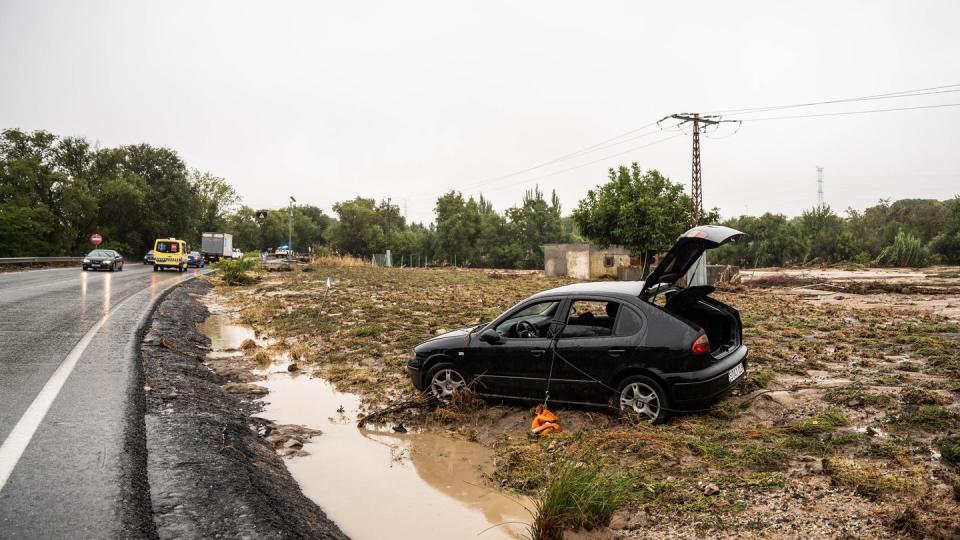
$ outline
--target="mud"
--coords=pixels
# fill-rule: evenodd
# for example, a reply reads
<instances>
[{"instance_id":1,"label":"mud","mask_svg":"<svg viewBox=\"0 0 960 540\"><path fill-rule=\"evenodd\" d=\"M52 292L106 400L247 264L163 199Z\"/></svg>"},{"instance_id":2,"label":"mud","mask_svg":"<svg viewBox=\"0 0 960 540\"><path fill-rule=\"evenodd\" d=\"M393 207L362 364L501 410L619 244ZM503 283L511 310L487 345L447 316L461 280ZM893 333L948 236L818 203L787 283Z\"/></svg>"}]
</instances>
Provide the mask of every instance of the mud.
<instances>
[{"instance_id":1,"label":"mud","mask_svg":"<svg viewBox=\"0 0 960 540\"><path fill-rule=\"evenodd\" d=\"M156 528L160 538L346 538L321 509L304 496L273 447L259 433L267 434L274 427L268 422L250 417L260 407L253 402L227 393L222 387L231 381L209 370L194 351L209 349L211 340L198 332L198 325L207 317L207 310L194 297L208 293L210 286L204 282L194 281L177 289L160 305L151 322L142 346L145 379L146 409L145 417L150 491Z\"/></svg>"},{"instance_id":2,"label":"mud","mask_svg":"<svg viewBox=\"0 0 960 540\"><path fill-rule=\"evenodd\" d=\"M358 429L356 424L362 405L358 395L337 391L331 383L294 369L290 352L269 347L274 341L235 321L228 313L213 313L200 328L212 338L213 347L208 356L210 364L232 372L247 368L249 382L224 386L230 392L244 393L249 397L264 394L260 416L275 426L265 438L280 455L288 457L287 466L307 496L317 503L352 538L450 538L474 536L482 532L482 538L521 538L532 506L528 498L505 493L491 485L495 452L479 444L437 433L411 433L399 423ZM253 338L265 350L228 353L244 348L238 345ZM260 362L254 358L269 355L270 362Z\"/></svg>"},{"instance_id":3,"label":"mud","mask_svg":"<svg viewBox=\"0 0 960 540\"><path fill-rule=\"evenodd\" d=\"M303 444L309 456L289 460L286 464L307 495L316 502L353 538L449 538L472 537L484 531L482 538L521 538L532 505L525 497L506 494L489 485L493 469L493 451L478 444L436 433L397 433L398 425L389 425L374 429L358 429L355 424L360 406L360 399L352 394L338 392L326 380L274 372L262 384L270 390L261 416L280 423L319 427L324 434Z\"/></svg>"}]
</instances>

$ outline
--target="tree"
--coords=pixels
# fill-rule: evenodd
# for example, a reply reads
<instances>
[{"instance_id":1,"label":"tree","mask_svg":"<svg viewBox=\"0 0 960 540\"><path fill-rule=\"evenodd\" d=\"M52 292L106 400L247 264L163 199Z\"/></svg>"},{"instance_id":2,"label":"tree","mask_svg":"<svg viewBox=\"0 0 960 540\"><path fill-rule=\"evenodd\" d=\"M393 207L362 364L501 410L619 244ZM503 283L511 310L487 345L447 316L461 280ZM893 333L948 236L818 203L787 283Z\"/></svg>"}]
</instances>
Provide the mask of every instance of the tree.
<instances>
[{"instance_id":1,"label":"tree","mask_svg":"<svg viewBox=\"0 0 960 540\"><path fill-rule=\"evenodd\" d=\"M522 250L523 256L520 263L524 268L543 267L543 255L542 246L546 243L556 243L565 241L565 237L562 224L561 207L556 191L552 192L550 204L545 200L537 185L533 190L528 190L525 195L521 206L509 209L506 214L511 225L515 244Z\"/></svg>"},{"instance_id":2,"label":"tree","mask_svg":"<svg viewBox=\"0 0 960 540\"><path fill-rule=\"evenodd\" d=\"M199 208L197 226L200 232L220 232L224 229L226 215L235 211L239 205L240 199L234 188L223 179L208 172L203 172L195 169L190 172L189 182L197 194Z\"/></svg>"},{"instance_id":3,"label":"tree","mask_svg":"<svg viewBox=\"0 0 960 540\"><path fill-rule=\"evenodd\" d=\"M672 182L656 170L641 171L636 162L629 168L622 166L615 170L610 168L608 183L589 191L573 212L573 218L583 236L603 247L611 245L622 245L645 260L650 252L669 249L680 235L690 227L691 198L683 192L683 186Z\"/></svg>"},{"instance_id":4,"label":"tree","mask_svg":"<svg viewBox=\"0 0 960 540\"><path fill-rule=\"evenodd\" d=\"M466 202L459 192L451 191L438 198L435 208L438 257L443 258L449 262L466 263L470 256L475 253L476 243L479 233L481 219L479 206L473 198Z\"/></svg>"},{"instance_id":5,"label":"tree","mask_svg":"<svg viewBox=\"0 0 960 540\"><path fill-rule=\"evenodd\" d=\"M338 221L333 227L331 233L332 242L338 250L357 256L368 256L374 253L382 253L385 248L385 234L381 225L382 221L381 217L377 212L374 200L358 197L352 200L337 203L332 207L338 215Z\"/></svg>"}]
</instances>

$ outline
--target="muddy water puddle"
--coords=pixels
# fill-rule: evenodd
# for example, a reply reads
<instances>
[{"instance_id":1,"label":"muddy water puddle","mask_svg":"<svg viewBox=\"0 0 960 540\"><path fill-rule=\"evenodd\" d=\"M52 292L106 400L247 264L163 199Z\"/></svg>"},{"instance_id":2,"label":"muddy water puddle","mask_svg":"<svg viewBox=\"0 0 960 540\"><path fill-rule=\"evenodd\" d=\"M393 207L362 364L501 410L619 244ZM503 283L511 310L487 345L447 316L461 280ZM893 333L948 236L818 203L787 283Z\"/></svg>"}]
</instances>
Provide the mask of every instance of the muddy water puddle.
<instances>
[{"instance_id":1,"label":"muddy water puddle","mask_svg":"<svg viewBox=\"0 0 960 540\"><path fill-rule=\"evenodd\" d=\"M321 430L322 434L304 443L303 449L310 455L286 459L286 465L306 495L319 505L347 535L358 540L386 538L449 538L514 539L523 537L530 515L526 509L533 506L526 498L504 493L490 486L487 479L493 468L493 453L481 445L432 433L398 433L389 427L364 429L355 427L361 399L354 394L338 392L330 382L301 373L288 373L284 364L290 360L278 354L275 363L253 372L266 379L257 383L269 389L261 416L280 424L295 424ZM242 354L238 349L244 339L253 339L263 347L269 340L257 337L249 326L238 324L228 313L211 312L200 330L213 341L210 356L222 358Z\"/></svg>"}]
</instances>

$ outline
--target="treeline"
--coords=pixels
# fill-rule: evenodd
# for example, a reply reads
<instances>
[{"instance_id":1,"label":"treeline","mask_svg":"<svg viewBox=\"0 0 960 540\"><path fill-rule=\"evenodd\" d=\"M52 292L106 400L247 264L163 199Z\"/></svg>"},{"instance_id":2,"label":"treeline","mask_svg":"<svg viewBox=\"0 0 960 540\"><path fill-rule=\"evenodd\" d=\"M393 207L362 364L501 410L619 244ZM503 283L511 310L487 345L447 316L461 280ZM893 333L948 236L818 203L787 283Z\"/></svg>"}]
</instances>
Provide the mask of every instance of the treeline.
<instances>
[{"instance_id":1,"label":"treeline","mask_svg":"<svg viewBox=\"0 0 960 540\"><path fill-rule=\"evenodd\" d=\"M198 245L201 231L220 231L234 234L234 245L245 251L261 251L287 243L293 217L292 241L295 251L368 257L391 249L395 261L481 267L542 268L544 244L589 240L601 245L622 244L643 260L670 247L678 235L690 226L690 199L681 183L675 183L655 170L642 171L637 164L610 170L606 182L589 191L570 216L564 216L555 191L547 198L538 186L528 191L518 205L499 213L485 197L470 198L452 190L436 199L433 224L408 223L396 204L359 197L334 204L334 218L311 204L270 210L265 221L258 222L253 208L242 206L235 190L223 179L212 174L189 169L174 150L143 144L99 149L82 138L8 129L0 134L0 256L80 255L90 249L89 234L99 232L104 238L104 246L138 257L159 237L174 236ZM714 251L711 261L752 267L845 262L905 266L960 262L960 197L945 201L914 199L880 203L861 212L850 209L840 216L828 206L815 207L794 218L772 213L726 219L722 223L748 233L746 240ZM716 209L703 217L708 224L721 222Z\"/></svg>"},{"instance_id":2,"label":"treeline","mask_svg":"<svg viewBox=\"0 0 960 540\"><path fill-rule=\"evenodd\" d=\"M89 236L98 231L104 238L103 247L115 249L129 256L139 256L149 249L156 237L175 237L197 242L202 231L217 230L224 226L226 216L240 201L234 189L222 179L209 173L189 169L174 151L145 144L123 146L116 148L98 148L79 137L59 137L44 131L28 133L15 129L7 129L0 134L0 257L81 255L90 249Z\"/></svg>"},{"instance_id":3,"label":"treeline","mask_svg":"<svg viewBox=\"0 0 960 540\"><path fill-rule=\"evenodd\" d=\"M815 207L794 218L768 213L758 217L745 216L726 220L722 223L750 235L742 242L722 247L714 252L713 261L752 267L851 262L866 265L919 267L937 263L960 263L960 196L950 200L908 199L891 202L884 200L861 212L849 208L842 217L827 206Z\"/></svg>"}]
</instances>

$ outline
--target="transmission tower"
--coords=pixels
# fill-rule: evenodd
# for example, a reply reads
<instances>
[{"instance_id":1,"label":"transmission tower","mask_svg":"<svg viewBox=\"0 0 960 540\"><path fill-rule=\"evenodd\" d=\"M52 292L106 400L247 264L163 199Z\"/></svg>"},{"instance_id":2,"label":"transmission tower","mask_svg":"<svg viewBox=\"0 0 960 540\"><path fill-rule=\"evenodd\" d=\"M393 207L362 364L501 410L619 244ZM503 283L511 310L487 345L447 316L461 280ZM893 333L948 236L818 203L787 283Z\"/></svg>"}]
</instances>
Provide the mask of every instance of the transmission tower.
<instances>
[{"instance_id":1,"label":"transmission tower","mask_svg":"<svg viewBox=\"0 0 960 540\"><path fill-rule=\"evenodd\" d=\"M720 115L701 115L697 113L682 113L668 116L661 121L671 118L679 120L678 127L691 123L692 127L693 146L692 151L692 174L691 195L692 199L691 218L694 226L700 225L703 217L702 188L700 145L700 132L709 126L727 122L740 122L736 120L722 120Z\"/></svg>"},{"instance_id":2,"label":"transmission tower","mask_svg":"<svg viewBox=\"0 0 960 540\"><path fill-rule=\"evenodd\" d=\"M817 201L818 207L822 207L824 205L823 182L823 172L824 168L820 166L817 166L817 172L818 176L817 183L818 187L817 194Z\"/></svg>"}]
</instances>

